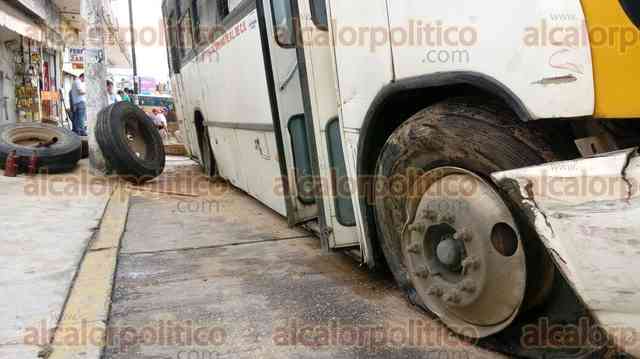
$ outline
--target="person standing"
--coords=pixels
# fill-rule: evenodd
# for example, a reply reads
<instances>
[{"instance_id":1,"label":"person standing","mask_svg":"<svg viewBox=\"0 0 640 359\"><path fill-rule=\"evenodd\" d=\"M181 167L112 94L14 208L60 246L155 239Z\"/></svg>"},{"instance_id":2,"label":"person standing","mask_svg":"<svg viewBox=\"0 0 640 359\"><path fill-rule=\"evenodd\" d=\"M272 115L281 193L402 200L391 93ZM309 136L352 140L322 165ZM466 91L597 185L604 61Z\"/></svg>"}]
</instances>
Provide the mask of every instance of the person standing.
<instances>
[{"instance_id":1,"label":"person standing","mask_svg":"<svg viewBox=\"0 0 640 359\"><path fill-rule=\"evenodd\" d=\"M168 140L168 136L167 127L168 126L166 118L162 112L156 108L153 108L152 113L152 117L151 117L163 140Z\"/></svg>"},{"instance_id":2,"label":"person standing","mask_svg":"<svg viewBox=\"0 0 640 359\"><path fill-rule=\"evenodd\" d=\"M81 73L74 81L72 87L70 100L72 109L72 123L73 131L80 136L86 136L86 94L85 75Z\"/></svg>"},{"instance_id":3,"label":"person standing","mask_svg":"<svg viewBox=\"0 0 640 359\"><path fill-rule=\"evenodd\" d=\"M129 96L129 90L128 88L124 88L124 90L122 92L121 97L123 101L130 102L132 103L132 101L130 97Z\"/></svg>"},{"instance_id":4,"label":"person standing","mask_svg":"<svg viewBox=\"0 0 640 359\"><path fill-rule=\"evenodd\" d=\"M122 101L120 97L114 91L114 86L112 81L107 79L106 83L108 98L108 103L109 105Z\"/></svg>"}]
</instances>

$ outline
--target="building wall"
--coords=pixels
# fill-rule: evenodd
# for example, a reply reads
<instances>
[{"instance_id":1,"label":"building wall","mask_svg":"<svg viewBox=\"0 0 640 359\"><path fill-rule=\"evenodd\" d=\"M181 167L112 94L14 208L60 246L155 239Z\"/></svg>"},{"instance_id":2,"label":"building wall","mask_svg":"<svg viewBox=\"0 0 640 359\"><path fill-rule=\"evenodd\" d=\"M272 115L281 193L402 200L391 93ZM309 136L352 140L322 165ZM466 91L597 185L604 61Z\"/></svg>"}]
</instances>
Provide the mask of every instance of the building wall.
<instances>
[{"instance_id":1,"label":"building wall","mask_svg":"<svg viewBox=\"0 0 640 359\"><path fill-rule=\"evenodd\" d=\"M60 26L61 18L59 10L51 0L18 0L18 2L29 9L43 19L49 28L57 30Z\"/></svg>"},{"instance_id":2,"label":"building wall","mask_svg":"<svg viewBox=\"0 0 640 359\"><path fill-rule=\"evenodd\" d=\"M14 55L7 47L7 41L18 39L18 35L4 28L0 27L0 71L2 74L1 84L0 86L2 93L0 93L0 124L11 122L16 122L16 110L15 87L15 72Z\"/></svg>"}]
</instances>

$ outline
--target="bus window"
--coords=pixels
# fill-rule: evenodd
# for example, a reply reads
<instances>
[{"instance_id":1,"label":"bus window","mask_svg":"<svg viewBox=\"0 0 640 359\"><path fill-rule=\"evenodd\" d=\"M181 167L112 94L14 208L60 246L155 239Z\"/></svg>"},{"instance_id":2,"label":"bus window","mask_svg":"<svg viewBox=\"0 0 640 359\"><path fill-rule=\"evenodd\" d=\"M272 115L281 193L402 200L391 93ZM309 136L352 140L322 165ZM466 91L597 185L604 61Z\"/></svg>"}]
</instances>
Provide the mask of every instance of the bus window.
<instances>
[{"instance_id":1,"label":"bus window","mask_svg":"<svg viewBox=\"0 0 640 359\"><path fill-rule=\"evenodd\" d=\"M193 40L195 44L200 44L202 40L200 28L201 24L200 19L200 12L199 3L203 3L203 1L193 0L191 2L192 19L193 31Z\"/></svg>"},{"instance_id":2,"label":"bus window","mask_svg":"<svg viewBox=\"0 0 640 359\"><path fill-rule=\"evenodd\" d=\"M356 226L355 215L350 190L340 133L340 129L338 120L337 118L330 121L327 125L327 132L326 132L329 157L329 164L331 168L333 186L334 188L334 201L336 216L339 223L345 227Z\"/></svg>"},{"instance_id":3,"label":"bus window","mask_svg":"<svg viewBox=\"0 0 640 359\"><path fill-rule=\"evenodd\" d=\"M289 133L291 138L296 174L296 182L298 193L298 198L302 203L307 205L315 203L315 196L314 192L312 167L309 150L305 115L296 115L289 121L288 125Z\"/></svg>"},{"instance_id":4,"label":"bus window","mask_svg":"<svg viewBox=\"0 0 640 359\"><path fill-rule=\"evenodd\" d=\"M326 0L310 0L312 21L319 29L324 31L328 31L328 21L326 5Z\"/></svg>"},{"instance_id":5,"label":"bus window","mask_svg":"<svg viewBox=\"0 0 640 359\"><path fill-rule=\"evenodd\" d=\"M191 9L187 9L186 11L180 20L178 26L180 45L181 57L185 57L188 53L193 47L192 27L191 14Z\"/></svg>"},{"instance_id":6,"label":"bus window","mask_svg":"<svg viewBox=\"0 0 640 359\"><path fill-rule=\"evenodd\" d=\"M290 0L272 0L271 4L276 41L281 47L290 48L295 46L295 33L291 8Z\"/></svg>"},{"instance_id":7,"label":"bus window","mask_svg":"<svg viewBox=\"0 0 640 359\"><path fill-rule=\"evenodd\" d=\"M168 27L167 31L169 36L170 58L170 66L175 74L180 72L180 60L178 43L176 33L177 35L177 22L176 15L175 11L172 11L168 18Z\"/></svg>"},{"instance_id":8,"label":"bus window","mask_svg":"<svg viewBox=\"0 0 640 359\"><path fill-rule=\"evenodd\" d=\"M229 0L218 0L218 9L220 21L222 21L230 12L229 4Z\"/></svg>"}]
</instances>

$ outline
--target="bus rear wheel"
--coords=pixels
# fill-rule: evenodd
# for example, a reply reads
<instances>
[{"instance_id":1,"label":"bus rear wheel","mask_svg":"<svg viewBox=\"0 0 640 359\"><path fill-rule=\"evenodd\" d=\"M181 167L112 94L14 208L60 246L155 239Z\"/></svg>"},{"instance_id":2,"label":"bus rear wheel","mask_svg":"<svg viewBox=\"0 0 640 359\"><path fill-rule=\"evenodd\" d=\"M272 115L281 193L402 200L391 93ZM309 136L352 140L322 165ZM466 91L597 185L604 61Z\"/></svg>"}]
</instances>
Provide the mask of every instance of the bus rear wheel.
<instances>
[{"instance_id":1,"label":"bus rear wheel","mask_svg":"<svg viewBox=\"0 0 640 359\"><path fill-rule=\"evenodd\" d=\"M536 165L552 160L551 152L542 137L517 120L514 114L499 105L473 98L452 99L429 107L412 117L393 133L383 148L377 163L375 211L380 243L389 267L400 284L409 294L413 302L436 315L456 333L473 338L482 338L496 333L507 327L521 311L542 303L551 290L555 271L552 261L524 217L491 182L489 175L493 172Z\"/></svg>"},{"instance_id":2,"label":"bus rear wheel","mask_svg":"<svg viewBox=\"0 0 640 359\"><path fill-rule=\"evenodd\" d=\"M217 169L215 160L213 152L211 145L209 133L207 129L205 128L202 134L202 137L200 147L202 158L203 171L205 175L209 178L214 178L217 174Z\"/></svg>"}]
</instances>

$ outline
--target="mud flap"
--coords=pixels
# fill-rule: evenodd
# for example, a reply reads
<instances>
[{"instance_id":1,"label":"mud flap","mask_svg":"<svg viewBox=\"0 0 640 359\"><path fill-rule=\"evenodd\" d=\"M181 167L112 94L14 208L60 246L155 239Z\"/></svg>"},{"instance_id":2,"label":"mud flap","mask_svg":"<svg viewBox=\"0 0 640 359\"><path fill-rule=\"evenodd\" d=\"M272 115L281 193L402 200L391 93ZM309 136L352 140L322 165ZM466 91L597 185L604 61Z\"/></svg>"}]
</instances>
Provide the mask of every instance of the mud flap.
<instances>
[{"instance_id":1,"label":"mud flap","mask_svg":"<svg viewBox=\"0 0 640 359\"><path fill-rule=\"evenodd\" d=\"M637 148L577 160L551 163L539 166L501 172L492 174L493 179L528 215L528 219L535 228L566 280L616 346L634 356L640 356L640 271L640 155Z\"/></svg>"}]
</instances>

